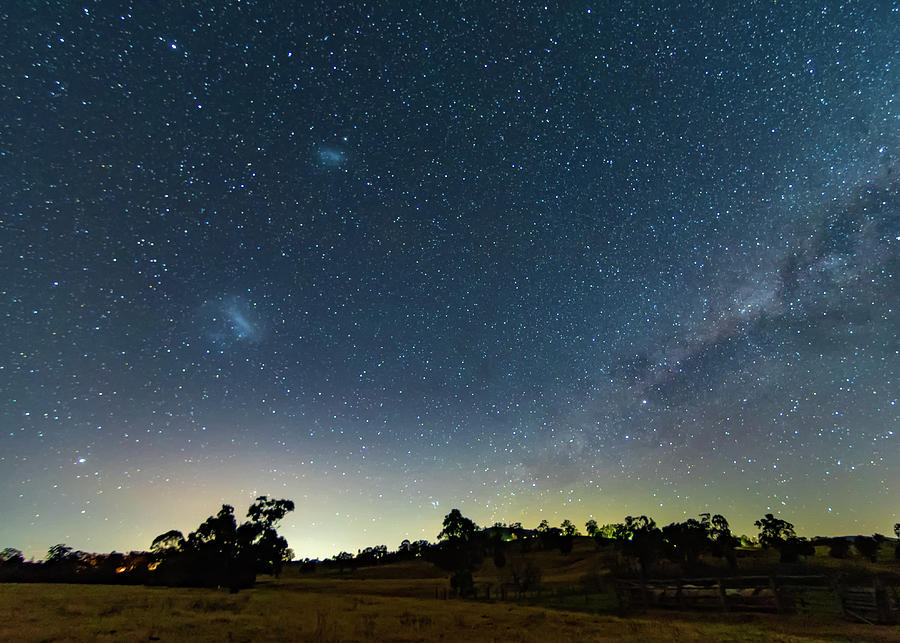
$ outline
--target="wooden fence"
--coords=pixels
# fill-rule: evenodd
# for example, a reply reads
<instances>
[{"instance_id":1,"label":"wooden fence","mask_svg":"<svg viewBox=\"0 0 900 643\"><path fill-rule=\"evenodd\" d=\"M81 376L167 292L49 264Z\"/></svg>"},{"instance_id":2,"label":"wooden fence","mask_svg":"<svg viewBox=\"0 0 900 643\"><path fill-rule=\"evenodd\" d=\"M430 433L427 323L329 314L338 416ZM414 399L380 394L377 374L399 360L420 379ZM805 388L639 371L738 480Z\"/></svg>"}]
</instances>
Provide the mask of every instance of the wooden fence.
<instances>
[{"instance_id":1,"label":"wooden fence","mask_svg":"<svg viewBox=\"0 0 900 643\"><path fill-rule=\"evenodd\" d=\"M895 623L900 619L900 594L897 587L886 587L875 577L871 586L845 586L841 584L835 584L835 592L837 596L842 614L847 618L871 624L876 623L886 624Z\"/></svg>"},{"instance_id":2,"label":"wooden fence","mask_svg":"<svg viewBox=\"0 0 900 643\"><path fill-rule=\"evenodd\" d=\"M870 585L848 585L823 575L787 576L749 576L642 580L634 579L615 579L614 585L620 611L626 613L638 609L668 609L751 612L788 613L810 608L810 601L821 604L823 600L848 619L866 623L890 624L900 622L900 587L884 585L876 576ZM582 586L542 588L539 584L526 592L507 584L477 583L470 598L478 600L506 600L541 599L542 595L549 600L583 595L586 602L604 592ZM457 595L443 586L435 587L435 598L446 600Z\"/></svg>"},{"instance_id":3,"label":"wooden fence","mask_svg":"<svg viewBox=\"0 0 900 643\"><path fill-rule=\"evenodd\" d=\"M791 613L804 603L810 592L832 593L842 616L867 623L896 623L900 617L900 596L897 588L884 586L876 577L871 586L848 586L824 576L751 576L745 577L648 580L620 579L615 580L616 593L621 610L626 612L634 609L665 608L694 610L755 611L778 613Z\"/></svg>"}]
</instances>

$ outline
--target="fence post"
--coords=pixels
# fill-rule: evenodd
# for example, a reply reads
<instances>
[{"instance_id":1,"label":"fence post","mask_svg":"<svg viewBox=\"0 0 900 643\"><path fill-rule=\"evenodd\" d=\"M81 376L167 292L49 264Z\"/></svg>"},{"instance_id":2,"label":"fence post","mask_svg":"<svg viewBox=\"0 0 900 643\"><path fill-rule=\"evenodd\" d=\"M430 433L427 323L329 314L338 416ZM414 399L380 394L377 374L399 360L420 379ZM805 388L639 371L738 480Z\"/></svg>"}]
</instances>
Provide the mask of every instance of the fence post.
<instances>
[{"instance_id":1,"label":"fence post","mask_svg":"<svg viewBox=\"0 0 900 643\"><path fill-rule=\"evenodd\" d=\"M836 600L838 610L842 617L846 617L847 615L844 605L842 584L840 576L831 579L831 587Z\"/></svg>"},{"instance_id":2,"label":"fence post","mask_svg":"<svg viewBox=\"0 0 900 643\"><path fill-rule=\"evenodd\" d=\"M873 592L877 616L877 620L881 623L888 623L891 621L890 606L887 590L880 582L877 576L873 579Z\"/></svg>"},{"instance_id":3,"label":"fence post","mask_svg":"<svg viewBox=\"0 0 900 643\"><path fill-rule=\"evenodd\" d=\"M722 611L728 611L727 596L724 581L724 579L720 577L718 581L718 586L720 602L721 607Z\"/></svg>"},{"instance_id":4,"label":"fence post","mask_svg":"<svg viewBox=\"0 0 900 643\"><path fill-rule=\"evenodd\" d=\"M779 593L774 575L770 575L769 578L770 586L774 597L776 609L777 613L782 613L783 607L781 597Z\"/></svg>"}]
</instances>

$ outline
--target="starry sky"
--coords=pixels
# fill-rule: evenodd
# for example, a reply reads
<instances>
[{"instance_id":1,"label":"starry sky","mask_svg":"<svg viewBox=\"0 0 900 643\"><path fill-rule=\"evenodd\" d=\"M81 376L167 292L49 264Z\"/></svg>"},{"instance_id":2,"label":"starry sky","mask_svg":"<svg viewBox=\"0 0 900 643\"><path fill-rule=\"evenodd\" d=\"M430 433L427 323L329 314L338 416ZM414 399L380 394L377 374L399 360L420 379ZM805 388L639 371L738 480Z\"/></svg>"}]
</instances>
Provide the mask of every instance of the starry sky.
<instances>
[{"instance_id":1,"label":"starry sky","mask_svg":"<svg viewBox=\"0 0 900 643\"><path fill-rule=\"evenodd\" d=\"M169 528L190 531L225 502L244 510L260 494L296 500L280 531L301 558L437 535L443 516L456 506L477 522L617 522L627 514L648 514L662 525L707 511L725 514L737 533L757 534L751 522L770 511L792 522L802 536L890 532L900 517L900 340L900 45L900 2L649 2L297 3L212 0L206 3L16 2L0 12L0 240L0 543L40 557L54 542L89 551L142 549Z\"/></svg>"}]
</instances>

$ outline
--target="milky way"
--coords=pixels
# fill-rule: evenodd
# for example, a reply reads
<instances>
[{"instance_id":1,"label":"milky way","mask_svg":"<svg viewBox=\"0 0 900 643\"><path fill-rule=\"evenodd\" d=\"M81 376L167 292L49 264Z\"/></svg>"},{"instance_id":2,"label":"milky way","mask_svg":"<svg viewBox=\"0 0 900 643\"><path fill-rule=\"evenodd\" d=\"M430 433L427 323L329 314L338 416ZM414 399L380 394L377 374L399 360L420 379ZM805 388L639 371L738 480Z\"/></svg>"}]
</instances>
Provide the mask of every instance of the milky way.
<instances>
[{"instance_id":1,"label":"milky way","mask_svg":"<svg viewBox=\"0 0 900 643\"><path fill-rule=\"evenodd\" d=\"M4 327L0 342L0 543L38 556L59 541L87 551L140 549L168 529L189 530L224 503L245 507L260 493L297 502L283 532L301 558L437 535L443 516L456 506L477 522L617 522L627 514L649 514L662 524L708 511L726 515L736 532L754 534L753 521L770 511L794 523L802 535L889 532L897 516L900 361L900 116L897 106L900 11L895 3L714 3L652 8L634 4L550 6L509 3L483 8L343 4L311 11L285 3L212 3L199 7L13 3L0 16L7 38L0 64L0 289Z\"/></svg>"}]
</instances>

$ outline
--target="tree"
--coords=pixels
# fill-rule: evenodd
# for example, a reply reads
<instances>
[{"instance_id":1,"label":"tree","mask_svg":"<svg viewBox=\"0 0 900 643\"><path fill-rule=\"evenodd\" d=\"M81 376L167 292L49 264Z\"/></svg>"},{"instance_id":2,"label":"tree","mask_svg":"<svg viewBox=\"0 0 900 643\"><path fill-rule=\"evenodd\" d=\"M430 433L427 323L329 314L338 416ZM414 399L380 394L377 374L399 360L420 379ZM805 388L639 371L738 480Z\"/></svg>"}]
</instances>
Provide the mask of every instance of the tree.
<instances>
[{"instance_id":1,"label":"tree","mask_svg":"<svg viewBox=\"0 0 900 643\"><path fill-rule=\"evenodd\" d=\"M187 539L187 547L191 550L218 554L227 558L232 558L236 554L237 538L237 524L235 519L233 506L224 504L215 516L211 516L198 527L196 531L190 533Z\"/></svg>"},{"instance_id":2,"label":"tree","mask_svg":"<svg viewBox=\"0 0 900 643\"><path fill-rule=\"evenodd\" d=\"M439 546L428 549L428 559L442 569L451 572L450 585L454 592L464 596L470 595L474 590L472 573L483 561L483 544L478 536L478 527L473 521L463 516L458 509L454 509L444 518L442 531L438 534Z\"/></svg>"},{"instance_id":3,"label":"tree","mask_svg":"<svg viewBox=\"0 0 900 643\"><path fill-rule=\"evenodd\" d=\"M638 517L626 516L624 523L620 525L622 531L627 537L623 539L622 546L623 553L638 560L642 577L645 577L650 565L657 559L662 548L663 537L654 520L643 515Z\"/></svg>"},{"instance_id":4,"label":"tree","mask_svg":"<svg viewBox=\"0 0 900 643\"><path fill-rule=\"evenodd\" d=\"M445 516L443 523L443 529L438 535L438 540L458 540L469 541L473 539L479 527L471 520L463 516L459 509L453 509L450 513Z\"/></svg>"},{"instance_id":5,"label":"tree","mask_svg":"<svg viewBox=\"0 0 900 643\"><path fill-rule=\"evenodd\" d=\"M700 555L711 547L710 536L707 523L702 523L694 519L688 519L686 522L669 524L662 529L662 534L669 547L668 556L681 563L686 570L694 568L698 562Z\"/></svg>"},{"instance_id":6,"label":"tree","mask_svg":"<svg viewBox=\"0 0 900 643\"><path fill-rule=\"evenodd\" d=\"M759 542L764 547L776 547L788 539L796 536L794 529L794 525L784 520L776 518L770 512L762 519L755 521L754 525L760 529Z\"/></svg>"},{"instance_id":7,"label":"tree","mask_svg":"<svg viewBox=\"0 0 900 643\"><path fill-rule=\"evenodd\" d=\"M700 514L701 522L706 527L711 543L711 551L714 556L719 557L724 557L727 561L732 571L736 571L737 567L737 557L734 549L741 543L741 540L733 535L727 520L724 516L717 514L710 516L709 513Z\"/></svg>"},{"instance_id":8,"label":"tree","mask_svg":"<svg viewBox=\"0 0 900 643\"><path fill-rule=\"evenodd\" d=\"M563 536L576 536L580 535L580 534L577 528L570 520L566 519L562 523L560 528Z\"/></svg>"},{"instance_id":9,"label":"tree","mask_svg":"<svg viewBox=\"0 0 900 643\"><path fill-rule=\"evenodd\" d=\"M599 533L599 528L597 522L593 519L589 519L585 525L586 533L589 537L593 538Z\"/></svg>"},{"instance_id":10,"label":"tree","mask_svg":"<svg viewBox=\"0 0 900 643\"><path fill-rule=\"evenodd\" d=\"M493 555L493 560L494 564L497 569L502 569L506 564L506 556L501 541L495 544Z\"/></svg>"},{"instance_id":11,"label":"tree","mask_svg":"<svg viewBox=\"0 0 900 643\"><path fill-rule=\"evenodd\" d=\"M285 515L295 509L295 505L293 501L284 499L270 499L264 495L258 497L254 503L248 510L247 515L251 524L259 526L262 530L274 529L278 522L285 517Z\"/></svg>"},{"instance_id":12,"label":"tree","mask_svg":"<svg viewBox=\"0 0 900 643\"><path fill-rule=\"evenodd\" d=\"M723 516L719 514L711 515L708 513L702 513L700 516L700 522L706 529L711 539L715 540L721 536L729 537L732 535L730 529L727 519Z\"/></svg>"},{"instance_id":13,"label":"tree","mask_svg":"<svg viewBox=\"0 0 900 643\"><path fill-rule=\"evenodd\" d=\"M73 548L61 543L50 547L45 558L45 562L49 564L56 564L69 561L74 560L76 556L73 552Z\"/></svg>"},{"instance_id":14,"label":"tree","mask_svg":"<svg viewBox=\"0 0 900 643\"><path fill-rule=\"evenodd\" d=\"M255 553L256 572L273 575L279 577L285 562L292 559L293 553L288 558L289 547L286 539L278 535L274 529L268 529L249 543Z\"/></svg>"},{"instance_id":15,"label":"tree","mask_svg":"<svg viewBox=\"0 0 900 643\"><path fill-rule=\"evenodd\" d=\"M895 523L893 529L894 533L898 540L895 546L895 558L900 561L900 523Z\"/></svg>"},{"instance_id":16,"label":"tree","mask_svg":"<svg viewBox=\"0 0 900 643\"><path fill-rule=\"evenodd\" d=\"M288 545L287 541L277 534L276 527L278 523L289 512L294 510L295 506L293 501L284 499L270 499L266 496L259 496L247 511L248 522L239 528L244 545L254 550L256 562L256 572L261 573L267 573L279 576L284 564Z\"/></svg>"},{"instance_id":17,"label":"tree","mask_svg":"<svg viewBox=\"0 0 900 643\"><path fill-rule=\"evenodd\" d=\"M169 555L181 551L185 544L185 540L181 531L173 529L158 536L151 542L151 551L158 556Z\"/></svg>"},{"instance_id":18,"label":"tree","mask_svg":"<svg viewBox=\"0 0 900 643\"><path fill-rule=\"evenodd\" d=\"M877 561L877 556L880 544L879 540L875 537L858 536L854 539L853 543L860 555L868 559L873 563Z\"/></svg>"},{"instance_id":19,"label":"tree","mask_svg":"<svg viewBox=\"0 0 900 643\"><path fill-rule=\"evenodd\" d=\"M260 495L248 510L246 521L238 525L232 505L223 505L217 514L208 518L185 538L176 530L171 530L155 538L150 548L159 556L165 555L166 560L162 561L160 578L173 579L175 584L215 586L219 585L228 586L234 591L253 584L258 573L279 574L288 555L288 543L276 531L277 523L295 506L291 500L270 499Z\"/></svg>"},{"instance_id":20,"label":"tree","mask_svg":"<svg viewBox=\"0 0 900 643\"><path fill-rule=\"evenodd\" d=\"M368 547L361 551L358 551L356 558L357 563L361 565L373 565L384 561L388 554L387 547L384 545L378 545L380 546Z\"/></svg>"},{"instance_id":21,"label":"tree","mask_svg":"<svg viewBox=\"0 0 900 643\"><path fill-rule=\"evenodd\" d=\"M420 539L415 541L410 544L410 551L414 557L422 557L429 549L432 545L428 541L423 539Z\"/></svg>"},{"instance_id":22,"label":"tree","mask_svg":"<svg viewBox=\"0 0 900 643\"><path fill-rule=\"evenodd\" d=\"M779 551L781 562L786 563L794 562L801 556L814 555L815 549L812 543L804 538L798 538L795 533L793 524L784 520L776 518L770 513L754 523L760 530L759 543L765 548L772 547Z\"/></svg>"},{"instance_id":23,"label":"tree","mask_svg":"<svg viewBox=\"0 0 900 643\"><path fill-rule=\"evenodd\" d=\"M520 594L537 589L541 586L542 574L540 568L536 565L528 558L523 558L520 560L516 560L510 570L513 582L517 590Z\"/></svg>"},{"instance_id":24,"label":"tree","mask_svg":"<svg viewBox=\"0 0 900 643\"><path fill-rule=\"evenodd\" d=\"M848 557L850 548L850 541L845 538L839 537L829 539L829 555L834 558L840 559L844 559Z\"/></svg>"},{"instance_id":25,"label":"tree","mask_svg":"<svg viewBox=\"0 0 900 643\"><path fill-rule=\"evenodd\" d=\"M11 547L7 547L0 551L0 566L17 566L24 563L24 557L22 551Z\"/></svg>"},{"instance_id":26,"label":"tree","mask_svg":"<svg viewBox=\"0 0 900 643\"><path fill-rule=\"evenodd\" d=\"M345 568L348 564L352 566L354 558L352 554L345 551L343 551L333 557L333 559L338 565L340 574L343 575Z\"/></svg>"},{"instance_id":27,"label":"tree","mask_svg":"<svg viewBox=\"0 0 900 643\"><path fill-rule=\"evenodd\" d=\"M800 556L810 556L815 555L815 548L812 542L802 537L791 536L776 546L780 554L780 561L783 563L789 563L796 562Z\"/></svg>"},{"instance_id":28,"label":"tree","mask_svg":"<svg viewBox=\"0 0 900 643\"><path fill-rule=\"evenodd\" d=\"M624 527L621 523L609 523L611 524L606 524L600 527L595 535L595 537L598 541L605 540L626 539Z\"/></svg>"},{"instance_id":29,"label":"tree","mask_svg":"<svg viewBox=\"0 0 900 643\"><path fill-rule=\"evenodd\" d=\"M412 545L410 539L404 539L400 544L396 553L396 558L399 560L406 560L414 558L414 554L411 549Z\"/></svg>"}]
</instances>

